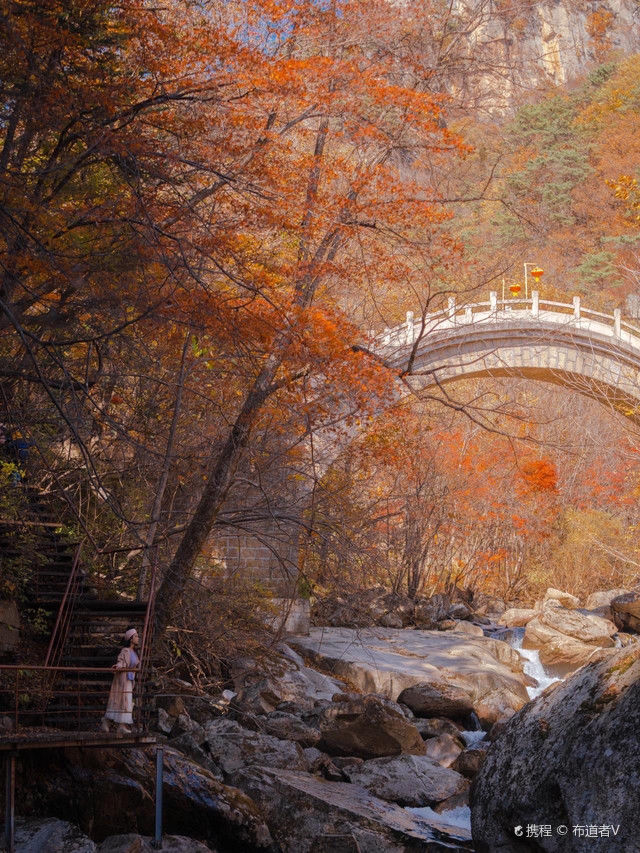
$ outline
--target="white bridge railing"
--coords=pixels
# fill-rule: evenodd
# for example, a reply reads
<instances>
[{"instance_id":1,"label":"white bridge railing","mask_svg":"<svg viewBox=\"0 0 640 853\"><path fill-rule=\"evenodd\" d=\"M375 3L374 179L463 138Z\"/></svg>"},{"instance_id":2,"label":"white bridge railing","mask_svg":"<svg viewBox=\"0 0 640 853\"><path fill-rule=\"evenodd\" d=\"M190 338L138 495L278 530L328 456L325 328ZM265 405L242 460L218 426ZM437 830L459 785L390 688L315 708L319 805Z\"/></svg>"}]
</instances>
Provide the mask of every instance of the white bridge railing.
<instances>
[{"instance_id":1,"label":"white bridge railing","mask_svg":"<svg viewBox=\"0 0 640 853\"><path fill-rule=\"evenodd\" d=\"M416 320L413 312L407 312L405 323L393 328L387 328L381 333L370 331L368 336L369 346L376 350L409 346L429 335L471 325L510 321L539 321L543 323L554 323L604 335L628 344L640 350L640 328L623 321L620 309L615 309L612 315L584 308L579 297L573 297L572 303L566 303L539 299L539 291L532 291L531 298L498 299L497 291L491 291L489 301L462 305L457 305L455 297L449 297L447 308L424 316Z\"/></svg>"}]
</instances>

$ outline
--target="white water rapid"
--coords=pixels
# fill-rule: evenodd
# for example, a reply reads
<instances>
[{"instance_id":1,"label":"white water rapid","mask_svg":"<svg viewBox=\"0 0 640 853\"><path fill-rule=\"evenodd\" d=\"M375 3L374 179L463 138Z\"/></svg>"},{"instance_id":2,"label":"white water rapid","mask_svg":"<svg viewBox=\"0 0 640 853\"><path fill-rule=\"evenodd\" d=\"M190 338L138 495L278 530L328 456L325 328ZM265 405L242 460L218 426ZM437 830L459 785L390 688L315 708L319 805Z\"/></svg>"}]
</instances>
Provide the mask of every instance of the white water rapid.
<instances>
[{"instance_id":1,"label":"white water rapid","mask_svg":"<svg viewBox=\"0 0 640 853\"><path fill-rule=\"evenodd\" d=\"M530 699L536 698L549 685L560 680L558 677L548 675L540 661L538 650L526 649L522 647L525 630L524 628L514 628L510 640L506 640L520 655L525 660L524 669L525 674L529 675L538 682L538 687L528 686L526 687Z\"/></svg>"}]
</instances>

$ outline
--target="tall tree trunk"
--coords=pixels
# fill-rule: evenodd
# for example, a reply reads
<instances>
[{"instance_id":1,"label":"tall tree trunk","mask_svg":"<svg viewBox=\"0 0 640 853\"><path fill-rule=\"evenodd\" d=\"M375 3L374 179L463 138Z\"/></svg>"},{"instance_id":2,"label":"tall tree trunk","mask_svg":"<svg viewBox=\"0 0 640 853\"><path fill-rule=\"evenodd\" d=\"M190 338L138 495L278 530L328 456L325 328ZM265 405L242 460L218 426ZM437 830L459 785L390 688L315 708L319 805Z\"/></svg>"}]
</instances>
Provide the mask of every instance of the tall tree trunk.
<instances>
[{"instance_id":1,"label":"tall tree trunk","mask_svg":"<svg viewBox=\"0 0 640 853\"><path fill-rule=\"evenodd\" d=\"M157 594L155 613L156 632L161 633L168 623L171 611L184 589L224 502L243 451L249 440L252 429L265 402L272 390L276 376L293 338L295 327L294 315L283 318L282 329L276 336L271 352L251 387L221 450L211 461L206 478L206 484L193 516L186 528L174 557L165 574ZM329 127L328 119L323 118L319 123L314 146L314 159L307 180L305 209L298 261L300 273L293 287L294 305L303 308L311 306L321 275L318 271L325 262L333 260L340 248L342 230L340 225L332 227L326 232L313 252L309 237L312 232L322 160Z\"/></svg>"},{"instance_id":2,"label":"tall tree trunk","mask_svg":"<svg viewBox=\"0 0 640 853\"><path fill-rule=\"evenodd\" d=\"M183 535L173 559L166 572L158 591L156 603L156 630L161 631L166 627L172 607L182 593L224 501L243 450L246 446L253 426L264 402L270 393L270 387L281 364L285 349L283 342L270 356L254 382L220 452L211 462L207 475L205 487L194 514Z\"/></svg>"},{"instance_id":3,"label":"tall tree trunk","mask_svg":"<svg viewBox=\"0 0 640 853\"><path fill-rule=\"evenodd\" d=\"M141 601L145 592L147 577L151 561L150 554L153 548L161 512L163 499L167 484L170 471L177 426L181 408L188 347L192 330L188 330L182 352L173 412L160 480L157 487L150 516L150 522L145 539L145 547L137 593L137 600Z\"/></svg>"}]
</instances>

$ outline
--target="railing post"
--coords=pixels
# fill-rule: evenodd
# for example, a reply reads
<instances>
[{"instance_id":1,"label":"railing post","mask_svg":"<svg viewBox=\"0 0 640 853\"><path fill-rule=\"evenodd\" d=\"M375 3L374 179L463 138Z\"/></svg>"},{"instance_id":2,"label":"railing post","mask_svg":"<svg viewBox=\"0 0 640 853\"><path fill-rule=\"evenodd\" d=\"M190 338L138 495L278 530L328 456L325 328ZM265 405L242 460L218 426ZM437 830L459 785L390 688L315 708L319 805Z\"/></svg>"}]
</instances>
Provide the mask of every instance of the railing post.
<instances>
[{"instance_id":1,"label":"railing post","mask_svg":"<svg viewBox=\"0 0 640 853\"><path fill-rule=\"evenodd\" d=\"M383 341L383 345L389 345L391 341L391 338L389 326L384 328Z\"/></svg>"},{"instance_id":2,"label":"railing post","mask_svg":"<svg viewBox=\"0 0 640 853\"><path fill-rule=\"evenodd\" d=\"M447 315L450 320L455 323L456 305L456 301L455 297L449 297L448 302Z\"/></svg>"},{"instance_id":3,"label":"railing post","mask_svg":"<svg viewBox=\"0 0 640 853\"><path fill-rule=\"evenodd\" d=\"M535 290L531 293L532 297L532 309L531 307L533 317L538 318L539 316L539 291Z\"/></svg>"},{"instance_id":4,"label":"railing post","mask_svg":"<svg viewBox=\"0 0 640 853\"><path fill-rule=\"evenodd\" d=\"M493 314L497 313L497 291L490 291L490 310Z\"/></svg>"},{"instance_id":5,"label":"railing post","mask_svg":"<svg viewBox=\"0 0 640 853\"><path fill-rule=\"evenodd\" d=\"M163 747L159 745L156 749L156 777L155 800L155 833L153 843L155 849L162 849L162 822L163 800Z\"/></svg>"},{"instance_id":6,"label":"railing post","mask_svg":"<svg viewBox=\"0 0 640 853\"><path fill-rule=\"evenodd\" d=\"M5 848L8 853L14 853L15 849L14 843L15 827L15 752L10 752L6 754L5 785Z\"/></svg>"},{"instance_id":7,"label":"railing post","mask_svg":"<svg viewBox=\"0 0 640 853\"><path fill-rule=\"evenodd\" d=\"M579 321L581 317L581 301L579 296L574 296L573 299L574 318Z\"/></svg>"},{"instance_id":8,"label":"railing post","mask_svg":"<svg viewBox=\"0 0 640 853\"><path fill-rule=\"evenodd\" d=\"M414 313L410 311L406 313L406 343L411 345L414 341Z\"/></svg>"},{"instance_id":9,"label":"railing post","mask_svg":"<svg viewBox=\"0 0 640 853\"><path fill-rule=\"evenodd\" d=\"M617 307L614 311L614 337L621 337L621 309Z\"/></svg>"},{"instance_id":10,"label":"railing post","mask_svg":"<svg viewBox=\"0 0 640 853\"><path fill-rule=\"evenodd\" d=\"M465 309L465 322L471 323L473 319L473 315L472 308L468 305Z\"/></svg>"}]
</instances>

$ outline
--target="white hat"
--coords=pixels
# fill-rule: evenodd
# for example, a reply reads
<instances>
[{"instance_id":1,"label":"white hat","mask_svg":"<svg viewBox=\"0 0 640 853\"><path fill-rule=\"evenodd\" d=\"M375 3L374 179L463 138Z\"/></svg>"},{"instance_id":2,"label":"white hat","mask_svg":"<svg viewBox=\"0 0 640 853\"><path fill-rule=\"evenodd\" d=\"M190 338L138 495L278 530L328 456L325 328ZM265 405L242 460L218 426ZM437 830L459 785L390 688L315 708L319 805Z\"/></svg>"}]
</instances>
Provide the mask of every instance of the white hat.
<instances>
[{"instance_id":1,"label":"white hat","mask_svg":"<svg viewBox=\"0 0 640 853\"><path fill-rule=\"evenodd\" d=\"M135 635L137 634L137 630L135 628L131 628L126 631L124 635L124 640L127 642Z\"/></svg>"}]
</instances>

